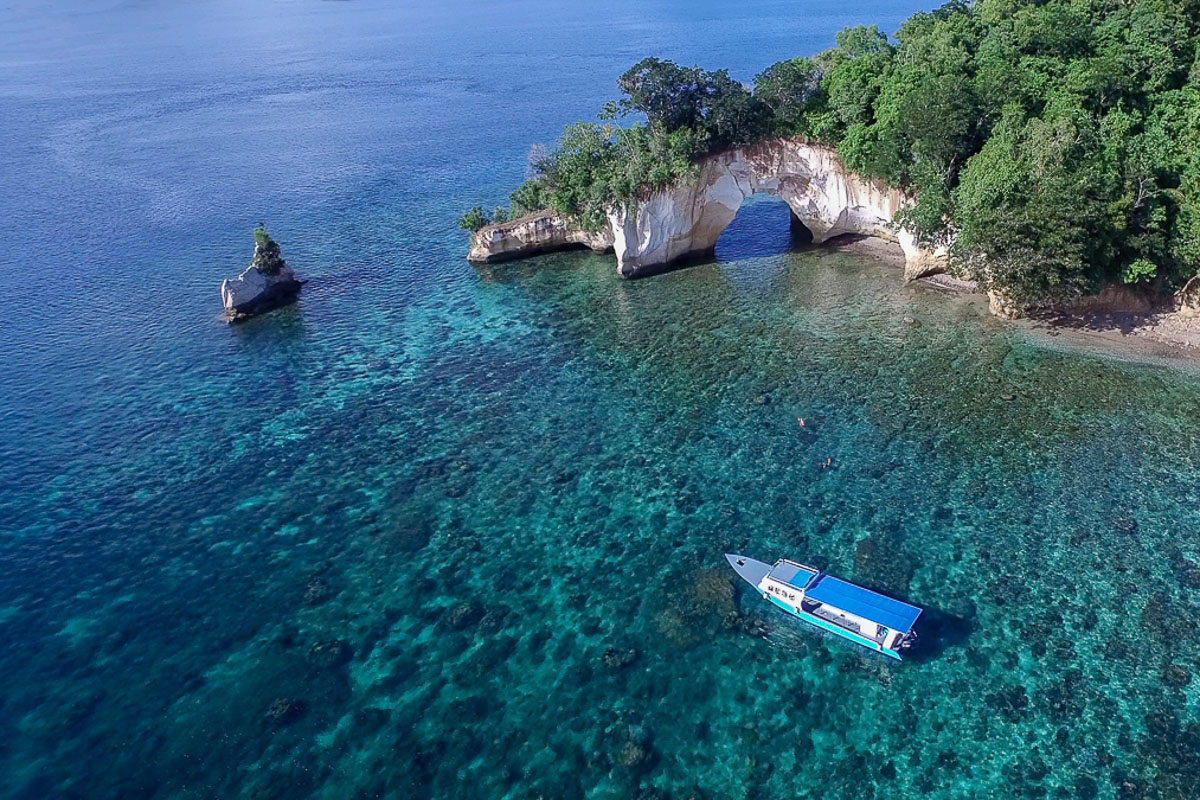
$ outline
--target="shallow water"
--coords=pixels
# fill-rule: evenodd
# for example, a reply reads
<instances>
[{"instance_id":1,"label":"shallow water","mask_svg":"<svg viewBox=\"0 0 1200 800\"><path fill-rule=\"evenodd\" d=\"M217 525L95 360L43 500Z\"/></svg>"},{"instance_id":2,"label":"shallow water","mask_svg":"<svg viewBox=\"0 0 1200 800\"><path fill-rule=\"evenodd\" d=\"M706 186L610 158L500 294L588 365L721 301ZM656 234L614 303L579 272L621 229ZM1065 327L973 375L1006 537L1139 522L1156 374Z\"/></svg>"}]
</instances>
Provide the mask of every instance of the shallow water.
<instances>
[{"instance_id":1,"label":"shallow water","mask_svg":"<svg viewBox=\"0 0 1200 800\"><path fill-rule=\"evenodd\" d=\"M497 202L520 177L526 146L597 107L626 63L654 51L751 75L771 60L824 47L837 27L864 18L898 21L910 9L790 10L772 2L698 13L692 5L617 6L605 16L532 4L509 16L488 7L442 12L359 3L53 8L51 59L39 16L4 22L8 68L0 127L20 169L3 173L0 387L0 633L2 797L301 797L1192 797L1200 774L1198 683L1200 384L1194 372L1065 350L987 317L979 303L900 283L897 268L846 252L789 249L786 212L770 201L749 205L718 243L718 262L631 283L617 279L611 257L572 253L474 270L452 218L480 198ZM812 633L736 588L721 555L731 549L764 559L796 557L925 606L920 649L901 666ZM309 284L297 306L231 329L216 320L216 283L248 259L249 229L262 215Z\"/></svg>"}]
</instances>

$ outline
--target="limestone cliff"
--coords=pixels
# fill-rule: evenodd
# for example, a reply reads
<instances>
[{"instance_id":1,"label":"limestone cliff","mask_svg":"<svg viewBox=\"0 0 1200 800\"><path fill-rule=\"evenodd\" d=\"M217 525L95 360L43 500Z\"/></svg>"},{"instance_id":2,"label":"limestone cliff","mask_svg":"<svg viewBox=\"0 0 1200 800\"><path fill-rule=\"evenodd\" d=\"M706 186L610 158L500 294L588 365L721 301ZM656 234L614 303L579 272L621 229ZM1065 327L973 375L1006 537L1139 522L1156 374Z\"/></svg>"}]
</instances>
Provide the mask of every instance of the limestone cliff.
<instances>
[{"instance_id":1,"label":"limestone cliff","mask_svg":"<svg viewBox=\"0 0 1200 800\"><path fill-rule=\"evenodd\" d=\"M294 300L302 285L282 257L279 245L261 228L255 231L255 248L251 263L236 279L222 281L220 289L221 296L227 319L232 322L271 310Z\"/></svg>"},{"instance_id":2,"label":"limestone cliff","mask_svg":"<svg viewBox=\"0 0 1200 800\"><path fill-rule=\"evenodd\" d=\"M630 210L616 209L610 216L619 273L632 278L682 259L711 253L720 234L734 218L743 201L752 194L762 192L780 197L811 233L816 244L843 234L863 234L897 241L905 253L907 280L945 271L945 254L920 247L910 233L892 230L891 219L909 200L903 193L847 171L834 149L798 140L772 139L705 158L694 181L650 193Z\"/></svg>"},{"instance_id":3,"label":"limestone cliff","mask_svg":"<svg viewBox=\"0 0 1200 800\"><path fill-rule=\"evenodd\" d=\"M613 249L612 233L608 230L592 233L572 225L561 215L552 211L540 211L507 222L484 226L473 234L468 260L475 263L491 263L578 247L587 247L599 253Z\"/></svg>"},{"instance_id":4,"label":"limestone cliff","mask_svg":"<svg viewBox=\"0 0 1200 800\"><path fill-rule=\"evenodd\" d=\"M1200 275L1191 278L1174 296L1175 309L1185 316L1192 317L1200 317Z\"/></svg>"},{"instance_id":5,"label":"limestone cliff","mask_svg":"<svg viewBox=\"0 0 1200 800\"><path fill-rule=\"evenodd\" d=\"M481 229L473 238L470 261L494 261L577 244L616 251L618 273L627 278L658 272L672 263L712 253L719 237L747 197L760 191L782 198L819 244L841 234L864 234L896 241L905 253L905 277L909 280L945 271L945 253L921 247L907 231L894 231L890 223L895 213L911 201L903 193L850 173L832 148L795 139L772 139L710 156L700 163L696 177L665 189L647 192L631 209L618 208L609 213L608 230L594 235L572 229L560 216L547 212Z\"/></svg>"},{"instance_id":6,"label":"limestone cliff","mask_svg":"<svg viewBox=\"0 0 1200 800\"><path fill-rule=\"evenodd\" d=\"M1017 303L1003 291L994 289L988 291L989 309L994 316L1006 319L1019 319L1029 317L1051 318L1062 317L1082 317L1107 314L1126 314L1141 315L1149 313L1154 307L1153 298L1145 292L1124 284L1108 284L1095 294L1076 297L1047 297L1039 301L1027 303ZM1186 312L1181 304L1178 310Z\"/></svg>"}]
</instances>

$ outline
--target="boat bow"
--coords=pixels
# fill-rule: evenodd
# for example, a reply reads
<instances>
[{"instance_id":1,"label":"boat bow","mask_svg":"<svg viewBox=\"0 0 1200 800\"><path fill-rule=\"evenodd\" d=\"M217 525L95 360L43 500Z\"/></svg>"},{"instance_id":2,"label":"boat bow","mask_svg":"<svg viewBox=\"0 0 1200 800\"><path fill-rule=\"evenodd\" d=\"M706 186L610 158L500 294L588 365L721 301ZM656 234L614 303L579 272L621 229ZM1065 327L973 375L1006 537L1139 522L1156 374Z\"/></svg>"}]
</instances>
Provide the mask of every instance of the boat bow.
<instances>
[{"instance_id":1,"label":"boat bow","mask_svg":"<svg viewBox=\"0 0 1200 800\"><path fill-rule=\"evenodd\" d=\"M725 556L730 565L739 576L757 589L765 576L771 571L772 566L756 560L740 555L727 553Z\"/></svg>"}]
</instances>

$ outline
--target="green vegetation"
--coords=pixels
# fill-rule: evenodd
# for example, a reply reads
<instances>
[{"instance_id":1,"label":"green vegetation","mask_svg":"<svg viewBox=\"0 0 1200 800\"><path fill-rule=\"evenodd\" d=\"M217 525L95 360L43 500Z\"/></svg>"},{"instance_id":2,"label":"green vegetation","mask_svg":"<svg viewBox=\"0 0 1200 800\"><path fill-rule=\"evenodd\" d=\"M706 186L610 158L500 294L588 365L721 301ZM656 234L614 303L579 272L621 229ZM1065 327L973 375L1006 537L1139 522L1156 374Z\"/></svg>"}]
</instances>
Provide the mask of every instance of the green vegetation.
<instances>
[{"instance_id":1,"label":"green vegetation","mask_svg":"<svg viewBox=\"0 0 1200 800\"><path fill-rule=\"evenodd\" d=\"M489 224L501 223L520 215L514 212L510 217L510 212L502 206L497 206L489 216L480 206L475 206L460 218L458 222L459 227L465 230L473 232ZM542 205L535 208L542 208Z\"/></svg>"},{"instance_id":2,"label":"green vegetation","mask_svg":"<svg viewBox=\"0 0 1200 800\"><path fill-rule=\"evenodd\" d=\"M256 245L251 265L264 275L277 275L286 264L281 255L281 248L268 233L264 223L260 222L253 232Z\"/></svg>"},{"instance_id":3,"label":"green vegetation","mask_svg":"<svg viewBox=\"0 0 1200 800\"><path fill-rule=\"evenodd\" d=\"M510 219L548 207L573 217L585 228L595 231L604 225L607 208L634 201L641 190L668 185L694 173L696 161L710 152L751 142L772 133L770 109L724 70L713 72L681 66L649 57L621 75L618 84L625 98L605 106L599 123L579 123L568 127L555 150L532 163L534 175L512 194ZM633 114L643 119L623 128L616 121Z\"/></svg>"},{"instance_id":4,"label":"green vegetation","mask_svg":"<svg viewBox=\"0 0 1200 800\"><path fill-rule=\"evenodd\" d=\"M752 92L726 74L646 58L618 79L623 98L606 106L599 122L569 126L555 151L536 161L533 178L512 194L512 216L552 207L590 230L602 226L607 209L692 174L700 157L769 136L801 136L835 145L849 169L906 190L917 202L897 219L929 244L950 244L953 269L1024 303L1049 296L1081 294L1117 280L1169 288L1200 271L1200 0L953 0L935 11L913 15L891 39L873 26L849 28L836 35L836 47L812 57L775 63L756 78ZM625 128L615 123L629 114L640 118Z\"/></svg>"},{"instance_id":5,"label":"green vegetation","mask_svg":"<svg viewBox=\"0 0 1200 800\"><path fill-rule=\"evenodd\" d=\"M492 221L483 210L480 206L475 206L460 218L458 222L459 227L465 230L473 232L487 225L492 223Z\"/></svg>"}]
</instances>

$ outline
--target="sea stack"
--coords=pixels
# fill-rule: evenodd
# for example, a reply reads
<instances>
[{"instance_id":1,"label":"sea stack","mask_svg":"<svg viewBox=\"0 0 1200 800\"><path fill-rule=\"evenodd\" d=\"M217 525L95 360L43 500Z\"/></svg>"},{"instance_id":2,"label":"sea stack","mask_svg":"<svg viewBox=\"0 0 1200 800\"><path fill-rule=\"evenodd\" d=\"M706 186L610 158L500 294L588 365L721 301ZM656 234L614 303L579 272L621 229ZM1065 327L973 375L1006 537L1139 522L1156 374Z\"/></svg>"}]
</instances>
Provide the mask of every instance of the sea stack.
<instances>
[{"instance_id":1,"label":"sea stack","mask_svg":"<svg viewBox=\"0 0 1200 800\"><path fill-rule=\"evenodd\" d=\"M255 247L252 260L248 268L235 279L222 281L220 290L227 320L233 322L272 310L293 301L302 285L282 257L280 248L261 224L254 232Z\"/></svg>"}]
</instances>

